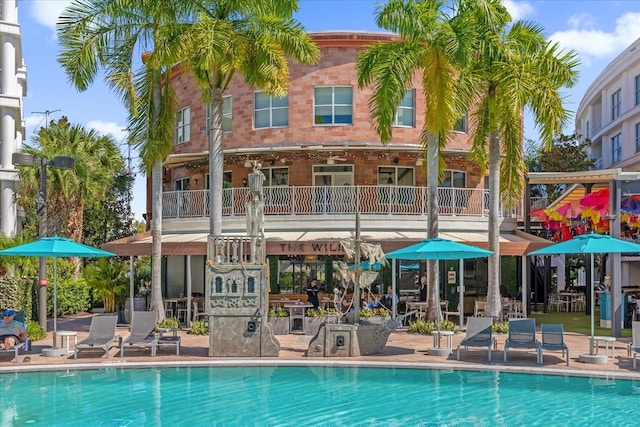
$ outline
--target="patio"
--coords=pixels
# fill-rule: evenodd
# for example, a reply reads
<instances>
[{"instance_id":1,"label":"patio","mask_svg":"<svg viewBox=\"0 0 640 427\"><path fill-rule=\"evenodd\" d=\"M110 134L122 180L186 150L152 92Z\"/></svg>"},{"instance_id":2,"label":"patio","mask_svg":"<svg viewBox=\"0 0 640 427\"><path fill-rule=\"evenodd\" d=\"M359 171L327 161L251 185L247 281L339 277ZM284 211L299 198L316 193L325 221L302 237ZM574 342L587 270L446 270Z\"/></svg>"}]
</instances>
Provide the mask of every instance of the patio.
<instances>
[{"instance_id":1,"label":"patio","mask_svg":"<svg viewBox=\"0 0 640 427\"><path fill-rule=\"evenodd\" d=\"M555 370L585 375L601 373L640 376L640 371L632 371L632 360L627 354L627 345L625 341L617 340L613 346L614 356L604 365L594 365L577 362L577 355L589 351L589 341L587 336L573 332L565 332L565 340L571 351L571 361L568 369L560 353L545 352L543 366L537 366L534 352L517 350L509 352L509 363L503 364L502 357L506 335L497 335L498 349L493 351L493 363L487 363L486 351L471 350L462 352L460 361L456 361L455 352L447 357L438 357L427 354L427 349L432 343L432 337L412 335L401 329L390 335L387 345L381 354L348 358L343 360L338 358L308 358L304 356L312 337L295 334L276 337L282 346L277 360L285 363L308 362L312 359L323 360L329 363L365 364L369 362L415 366L440 365L447 368L474 369L524 370L528 371ZM175 352L170 350L159 350L157 357L151 358L148 351L128 351L123 358L119 357L117 349L111 348L109 360L90 353L81 354L76 361L71 355L64 357L41 357L41 348L51 346L51 337L32 343L32 350L28 354L21 352L18 363L14 362L9 354L0 354L0 372L14 372L20 370L31 370L71 368L75 365L80 368L123 366L127 363L135 364L156 365L165 363L198 364L213 364L229 360L229 358L208 358L208 336L196 336L180 330L181 344L180 355L176 356ZM77 331L79 341L87 336L91 315L86 314L74 317L58 319L58 330ZM129 335L128 326L118 326L117 333L124 338ZM463 339L464 333L453 336L453 349ZM538 331L541 321L541 317L536 316ZM242 358L249 365L248 359ZM256 361L263 359L250 359Z\"/></svg>"}]
</instances>

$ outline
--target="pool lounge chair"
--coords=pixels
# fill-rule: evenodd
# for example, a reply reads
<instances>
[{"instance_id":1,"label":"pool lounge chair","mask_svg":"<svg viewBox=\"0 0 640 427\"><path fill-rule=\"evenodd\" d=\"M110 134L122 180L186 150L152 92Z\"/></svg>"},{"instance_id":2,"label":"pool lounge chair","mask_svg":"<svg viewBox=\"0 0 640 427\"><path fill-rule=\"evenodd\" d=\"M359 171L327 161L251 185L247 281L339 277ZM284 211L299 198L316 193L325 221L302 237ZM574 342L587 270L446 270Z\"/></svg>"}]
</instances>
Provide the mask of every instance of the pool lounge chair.
<instances>
[{"instance_id":1,"label":"pool lounge chair","mask_svg":"<svg viewBox=\"0 0 640 427\"><path fill-rule=\"evenodd\" d=\"M541 358L540 363L543 364L543 356L544 350L553 351L562 351L562 356L564 357L566 352L566 365L569 366L569 350L564 341L563 336L563 324L546 324L542 323L541 328L542 339L541 346Z\"/></svg>"},{"instance_id":2,"label":"pool lounge chair","mask_svg":"<svg viewBox=\"0 0 640 427\"><path fill-rule=\"evenodd\" d=\"M467 347L487 347L488 351L488 362L491 362L491 354L492 348L496 343L495 339L492 335L492 331L493 319L490 317L469 317L467 323L466 336L459 344L457 348L457 360L460 360L460 351L461 347L469 348Z\"/></svg>"},{"instance_id":3,"label":"pool lounge chair","mask_svg":"<svg viewBox=\"0 0 640 427\"><path fill-rule=\"evenodd\" d=\"M118 339L122 339L115 334L118 316L114 315L100 315L92 317L89 332L89 336L85 339L77 343L74 348L74 359L77 359L78 353L80 350L87 349L104 348L105 352L105 357L109 358L109 347Z\"/></svg>"},{"instance_id":4,"label":"pool lounge chair","mask_svg":"<svg viewBox=\"0 0 640 427\"><path fill-rule=\"evenodd\" d=\"M542 352L541 343L535 339L535 319L513 319L513 318L509 320L509 330L507 339L504 346L504 362L507 363L508 350L511 348L516 348L535 349L537 354L536 364L541 364L541 356Z\"/></svg>"},{"instance_id":5,"label":"pool lounge chair","mask_svg":"<svg viewBox=\"0 0 640 427\"><path fill-rule=\"evenodd\" d=\"M19 350L22 349L29 338L22 342L17 342L12 349L0 349L0 353L14 353L15 362L19 362ZM26 329L25 315L25 311L17 311L14 317L14 321L22 324ZM0 310L0 312L4 312L6 310Z\"/></svg>"},{"instance_id":6,"label":"pool lounge chair","mask_svg":"<svg viewBox=\"0 0 640 427\"><path fill-rule=\"evenodd\" d=\"M633 369L636 369L636 359L638 354L640 354L640 321L632 321L632 340L630 344L630 353L633 359Z\"/></svg>"},{"instance_id":7,"label":"pool lounge chair","mask_svg":"<svg viewBox=\"0 0 640 427\"><path fill-rule=\"evenodd\" d=\"M14 353L15 362L19 362L19 350L24 347L24 342L17 342L12 349L0 349L1 354L2 353Z\"/></svg>"},{"instance_id":8,"label":"pool lounge chair","mask_svg":"<svg viewBox=\"0 0 640 427\"><path fill-rule=\"evenodd\" d=\"M151 350L151 355L152 357L156 355L157 342L156 331L156 325L157 315L155 311L134 311L132 316L131 331L130 336L120 342L120 357L124 357L124 351L125 347L148 348Z\"/></svg>"}]
</instances>

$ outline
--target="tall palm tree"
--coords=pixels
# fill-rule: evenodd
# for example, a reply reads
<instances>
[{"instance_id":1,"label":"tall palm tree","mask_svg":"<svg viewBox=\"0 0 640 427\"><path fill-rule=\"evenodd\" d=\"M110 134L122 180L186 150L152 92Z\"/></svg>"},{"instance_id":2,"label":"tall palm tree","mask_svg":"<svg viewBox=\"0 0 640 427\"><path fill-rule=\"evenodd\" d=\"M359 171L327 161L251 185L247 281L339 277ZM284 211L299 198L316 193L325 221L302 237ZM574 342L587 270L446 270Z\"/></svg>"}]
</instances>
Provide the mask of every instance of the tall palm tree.
<instances>
[{"instance_id":1,"label":"tall palm tree","mask_svg":"<svg viewBox=\"0 0 640 427\"><path fill-rule=\"evenodd\" d=\"M419 140L426 151L427 169L427 192L428 202L427 238L438 237L438 198L439 168L443 163L439 151L444 147L457 119L464 114L464 106L468 104L469 94L458 91L457 84L461 70L470 62L476 39L473 12L478 13L473 7L481 8L485 1L398 0L391 0L377 9L377 25L398 34L402 38L398 41L374 44L358 56L358 83L361 88L374 84L370 107L374 125L382 143L388 143L392 138L392 125L398 106L404 95L407 87L411 87L415 76L419 76L424 95L425 107L424 125ZM429 289L427 317L435 320L437 311L437 299L435 283L436 262L431 260L428 264Z\"/></svg>"},{"instance_id":2,"label":"tall palm tree","mask_svg":"<svg viewBox=\"0 0 640 427\"><path fill-rule=\"evenodd\" d=\"M488 275L487 316L500 317L502 308L499 283L500 279L499 224L501 201L505 208L514 207L523 193L525 169L523 150L523 112L526 106L531 109L543 143L547 146L551 146L553 137L559 134L571 116L563 106L562 87L571 87L576 83L578 74L576 69L579 63L576 53L572 51L564 52L556 44L546 41L541 27L533 23L519 21L507 28L508 21L499 25L483 24L478 43L479 50L468 72L468 81L477 94L473 119L475 129L472 156L481 166L489 171L489 248L494 254L489 257Z\"/></svg>"},{"instance_id":3,"label":"tall palm tree","mask_svg":"<svg viewBox=\"0 0 640 427\"><path fill-rule=\"evenodd\" d=\"M208 141L209 151L210 195L209 199L210 217L210 236L219 236L222 231L222 199L224 158L222 121L223 117L223 95L238 72L247 84L262 89L269 95L286 96L289 76L288 58L306 64L316 63L319 57L319 51L301 25L291 18L298 9L298 0L213 0L207 2L206 10L201 12L198 21L189 30L188 41L190 55L184 64L190 68L201 91L203 101L211 107Z\"/></svg>"},{"instance_id":4,"label":"tall palm tree","mask_svg":"<svg viewBox=\"0 0 640 427\"><path fill-rule=\"evenodd\" d=\"M171 85L162 85L161 79L183 55L181 34L191 23L202 2L193 0L121 0L75 0L60 16L57 28L61 47L59 60L74 86L80 90L86 90L94 80L99 70L104 70L106 82L122 99L129 111L129 126L132 142L139 147L144 169L152 175L152 186L153 200L151 225L152 241L152 286L151 309L156 311L161 319L164 315L161 287L162 162L171 151L173 139L174 101ZM151 52L143 58L145 63L140 65L139 52Z\"/></svg>"}]
</instances>

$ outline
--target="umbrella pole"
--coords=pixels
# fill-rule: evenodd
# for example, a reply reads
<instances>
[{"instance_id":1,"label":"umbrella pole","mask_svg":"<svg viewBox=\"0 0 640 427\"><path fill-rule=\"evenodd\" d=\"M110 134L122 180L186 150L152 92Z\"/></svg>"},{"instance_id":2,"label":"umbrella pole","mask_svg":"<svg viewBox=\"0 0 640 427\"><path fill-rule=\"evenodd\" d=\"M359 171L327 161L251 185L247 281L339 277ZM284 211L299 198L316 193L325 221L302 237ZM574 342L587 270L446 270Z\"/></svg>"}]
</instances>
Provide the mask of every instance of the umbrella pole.
<instances>
[{"instance_id":1,"label":"umbrella pole","mask_svg":"<svg viewBox=\"0 0 640 427\"><path fill-rule=\"evenodd\" d=\"M590 255L591 286L591 308L590 306L591 314L591 328L590 351L590 355L594 355L594 338L595 334L594 327L594 311L595 301L594 278L594 255L592 252Z\"/></svg>"},{"instance_id":2,"label":"umbrella pole","mask_svg":"<svg viewBox=\"0 0 640 427\"><path fill-rule=\"evenodd\" d=\"M57 347L57 257L54 257L54 284L53 307L53 348L56 349Z\"/></svg>"},{"instance_id":3,"label":"umbrella pole","mask_svg":"<svg viewBox=\"0 0 640 427\"><path fill-rule=\"evenodd\" d=\"M438 348L440 348L440 318L441 314L440 309L440 299L439 266L439 260L436 260L435 277L436 299L436 322L438 334Z\"/></svg>"}]
</instances>

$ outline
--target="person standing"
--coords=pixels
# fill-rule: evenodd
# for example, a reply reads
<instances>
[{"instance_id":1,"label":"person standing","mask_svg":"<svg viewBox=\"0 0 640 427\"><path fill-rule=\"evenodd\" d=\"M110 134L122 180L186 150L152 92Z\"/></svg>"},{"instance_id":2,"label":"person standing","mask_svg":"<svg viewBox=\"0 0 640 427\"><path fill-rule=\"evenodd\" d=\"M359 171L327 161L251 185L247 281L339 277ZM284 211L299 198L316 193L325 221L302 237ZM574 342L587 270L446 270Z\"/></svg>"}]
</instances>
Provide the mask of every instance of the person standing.
<instances>
[{"instance_id":1,"label":"person standing","mask_svg":"<svg viewBox=\"0 0 640 427\"><path fill-rule=\"evenodd\" d=\"M312 304L313 306L313 310L317 310L319 306L319 302L318 295L319 289L317 285L317 280L313 278L310 282L309 286L307 287L306 291L308 298L308 302Z\"/></svg>"},{"instance_id":2,"label":"person standing","mask_svg":"<svg viewBox=\"0 0 640 427\"><path fill-rule=\"evenodd\" d=\"M427 282L427 277L425 273L420 279L419 297L419 301L422 302L426 302L427 300L427 289L428 291Z\"/></svg>"}]
</instances>

